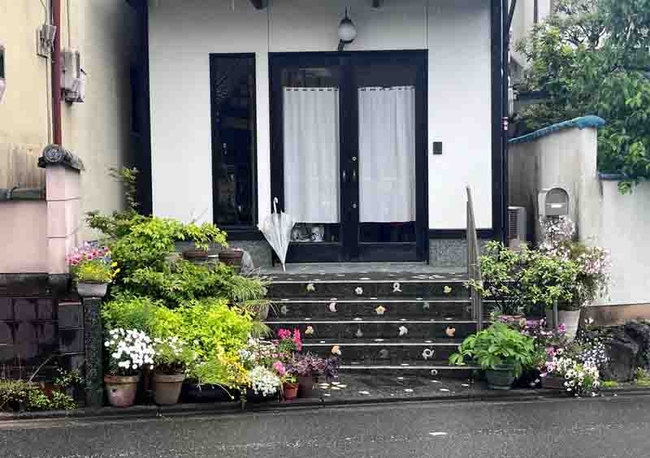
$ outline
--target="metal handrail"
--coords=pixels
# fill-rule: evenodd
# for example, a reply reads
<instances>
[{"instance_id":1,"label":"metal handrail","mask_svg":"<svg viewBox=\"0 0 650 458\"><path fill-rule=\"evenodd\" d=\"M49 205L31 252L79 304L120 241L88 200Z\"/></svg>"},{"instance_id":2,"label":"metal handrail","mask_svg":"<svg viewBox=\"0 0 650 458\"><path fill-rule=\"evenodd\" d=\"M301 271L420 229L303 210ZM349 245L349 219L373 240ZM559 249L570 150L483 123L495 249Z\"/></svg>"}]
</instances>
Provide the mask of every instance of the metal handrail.
<instances>
[{"instance_id":1,"label":"metal handrail","mask_svg":"<svg viewBox=\"0 0 650 458\"><path fill-rule=\"evenodd\" d=\"M479 247L474 212L472 195L470 187L467 187L467 239L468 253L467 257L468 277L470 281L482 282L482 278L479 255ZM472 315L477 324L477 331L481 331L483 327L483 300L480 293L472 286L470 286L471 301L472 309Z\"/></svg>"}]
</instances>

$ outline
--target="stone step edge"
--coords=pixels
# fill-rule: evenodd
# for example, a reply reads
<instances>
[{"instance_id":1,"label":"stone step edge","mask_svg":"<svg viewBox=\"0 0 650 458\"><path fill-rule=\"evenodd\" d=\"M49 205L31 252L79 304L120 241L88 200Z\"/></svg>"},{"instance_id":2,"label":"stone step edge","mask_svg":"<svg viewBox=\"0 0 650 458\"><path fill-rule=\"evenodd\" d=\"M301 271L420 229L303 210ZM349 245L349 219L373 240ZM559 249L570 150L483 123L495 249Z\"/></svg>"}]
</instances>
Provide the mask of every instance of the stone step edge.
<instances>
[{"instance_id":1,"label":"stone step edge","mask_svg":"<svg viewBox=\"0 0 650 458\"><path fill-rule=\"evenodd\" d=\"M471 365L463 366L439 365L410 365L406 366L398 365L366 365L360 364L358 365L342 365L338 368L343 371L355 370L384 370L388 371L395 370L403 371L414 370L420 370L424 371L429 370L441 370L446 371L450 370L455 371L480 370L481 366L469 366Z\"/></svg>"},{"instance_id":2,"label":"stone step edge","mask_svg":"<svg viewBox=\"0 0 650 458\"><path fill-rule=\"evenodd\" d=\"M277 325L284 324L288 325L309 324L325 325L330 324L406 324L414 325L431 324L476 324L476 320L458 320L454 319L444 320L385 320L375 319L371 320L367 319L357 320L314 320L308 319L298 320L292 319L294 320L267 320L263 323L267 325Z\"/></svg>"},{"instance_id":3,"label":"stone step edge","mask_svg":"<svg viewBox=\"0 0 650 458\"><path fill-rule=\"evenodd\" d=\"M303 347L322 347L337 346L345 348L346 347L421 347L419 346L447 347L452 346L456 347L461 345L462 341L436 342L415 341L411 342L389 342L385 341L381 342L369 341L347 342L339 340L331 340L324 343L320 342L313 343L308 341L303 341Z\"/></svg>"},{"instance_id":4,"label":"stone step edge","mask_svg":"<svg viewBox=\"0 0 650 458\"><path fill-rule=\"evenodd\" d=\"M321 284L343 284L347 285L354 284L389 284L391 285L396 283L405 284L464 284L469 280L465 278L443 279L396 279L372 279L368 280L332 279L323 280L317 279L276 280L276 279L268 281L273 285L302 284L312 284L316 285Z\"/></svg>"},{"instance_id":5,"label":"stone step edge","mask_svg":"<svg viewBox=\"0 0 650 458\"><path fill-rule=\"evenodd\" d=\"M333 298L327 299L323 298L319 299L304 299L295 298L270 298L270 302L275 305L298 304L328 304L335 302L338 304L372 304L383 303L390 304L399 303L420 304L424 303L437 304L471 304L471 298L463 299L446 299L438 297L433 299L420 298L392 299L375 298L363 299L343 299Z\"/></svg>"}]
</instances>

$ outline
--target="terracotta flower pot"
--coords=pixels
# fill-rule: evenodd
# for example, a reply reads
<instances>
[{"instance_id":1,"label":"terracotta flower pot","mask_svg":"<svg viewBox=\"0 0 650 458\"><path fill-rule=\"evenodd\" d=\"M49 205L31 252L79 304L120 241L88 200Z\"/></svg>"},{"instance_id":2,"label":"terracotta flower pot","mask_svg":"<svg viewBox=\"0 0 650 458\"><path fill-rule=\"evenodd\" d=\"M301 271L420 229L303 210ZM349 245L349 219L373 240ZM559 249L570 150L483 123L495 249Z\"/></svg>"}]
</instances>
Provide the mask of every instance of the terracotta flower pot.
<instances>
[{"instance_id":1,"label":"terracotta flower pot","mask_svg":"<svg viewBox=\"0 0 650 458\"><path fill-rule=\"evenodd\" d=\"M244 252L240 250L224 249L219 254L219 260L223 263L232 267L237 271L241 270L243 256Z\"/></svg>"},{"instance_id":2,"label":"terracotta flower pot","mask_svg":"<svg viewBox=\"0 0 650 458\"><path fill-rule=\"evenodd\" d=\"M134 376L116 376L107 374L104 377L109 404L115 407L129 407L133 405L136 397L138 385L140 379L140 375Z\"/></svg>"},{"instance_id":3,"label":"terracotta flower pot","mask_svg":"<svg viewBox=\"0 0 650 458\"><path fill-rule=\"evenodd\" d=\"M311 398L313 395L313 389L315 381L313 376L299 376L299 389L298 393L300 398Z\"/></svg>"},{"instance_id":4,"label":"terracotta flower pot","mask_svg":"<svg viewBox=\"0 0 650 458\"><path fill-rule=\"evenodd\" d=\"M154 402L159 405L173 405L177 403L180 396L183 383L185 379L185 374L174 374L170 375L166 374L154 373L153 378L153 382L154 386L153 391Z\"/></svg>"},{"instance_id":5,"label":"terracotta flower pot","mask_svg":"<svg viewBox=\"0 0 650 458\"><path fill-rule=\"evenodd\" d=\"M108 283L84 282L80 282L79 280L76 284L78 294L82 297L89 297L102 298L106 295L107 291Z\"/></svg>"},{"instance_id":6,"label":"terracotta flower pot","mask_svg":"<svg viewBox=\"0 0 650 458\"><path fill-rule=\"evenodd\" d=\"M183 258L191 262L198 263L202 263L207 261L210 254L208 250L192 249L187 250L183 251Z\"/></svg>"},{"instance_id":7,"label":"terracotta flower pot","mask_svg":"<svg viewBox=\"0 0 650 458\"><path fill-rule=\"evenodd\" d=\"M286 383L283 385L284 395L284 399L287 400L293 400L297 398L299 389L299 384L297 383Z\"/></svg>"}]
</instances>

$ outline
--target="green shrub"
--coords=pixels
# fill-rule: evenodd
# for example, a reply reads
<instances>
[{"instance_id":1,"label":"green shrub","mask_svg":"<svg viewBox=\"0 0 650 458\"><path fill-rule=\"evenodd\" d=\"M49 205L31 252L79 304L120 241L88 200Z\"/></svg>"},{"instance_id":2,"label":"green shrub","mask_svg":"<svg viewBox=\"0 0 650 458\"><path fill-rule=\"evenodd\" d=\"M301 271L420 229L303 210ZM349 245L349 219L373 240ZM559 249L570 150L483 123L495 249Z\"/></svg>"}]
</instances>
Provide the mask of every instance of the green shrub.
<instances>
[{"instance_id":1,"label":"green shrub","mask_svg":"<svg viewBox=\"0 0 650 458\"><path fill-rule=\"evenodd\" d=\"M570 260L562 259L543 252L524 248L520 251L510 250L500 242L492 241L486 245L485 252L480 258L480 264L483 281L469 281L468 285L474 288L486 299L495 301L497 314L516 315L521 314L535 308L551 308L556 301L562 303L571 303L573 287L579 272L578 266Z\"/></svg>"},{"instance_id":2,"label":"green shrub","mask_svg":"<svg viewBox=\"0 0 650 458\"><path fill-rule=\"evenodd\" d=\"M58 391L53 391L50 398L46 395L38 384L23 380L0 380L0 411L14 411L23 408L27 411L60 410L70 410L77 407L75 400L66 394Z\"/></svg>"},{"instance_id":3,"label":"green shrub","mask_svg":"<svg viewBox=\"0 0 650 458\"><path fill-rule=\"evenodd\" d=\"M262 301L266 293L265 283L260 279L238 275L228 266L221 264L216 266L198 265L182 259L170 265L166 264L159 270L151 267L147 267L134 271L130 277L125 278L124 282L130 291L136 294L162 299L171 306L178 306L192 300L215 297L226 298L232 304L238 305L246 303Z\"/></svg>"},{"instance_id":4,"label":"green shrub","mask_svg":"<svg viewBox=\"0 0 650 458\"><path fill-rule=\"evenodd\" d=\"M106 330L117 329L134 329L142 331L148 334L151 332L154 318L160 307L162 307L162 303L148 297L125 294L121 294L112 300L103 304L102 311L102 317L104 326Z\"/></svg>"},{"instance_id":5,"label":"green shrub","mask_svg":"<svg viewBox=\"0 0 650 458\"><path fill-rule=\"evenodd\" d=\"M620 386L619 382L611 380L601 381L601 387L606 388L615 388Z\"/></svg>"},{"instance_id":6,"label":"green shrub","mask_svg":"<svg viewBox=\"0 0 650 458\"><path fill-rule=\"evenodd\" d=\"M456 365L465 365L468 359L478 364L484 369L494 369L498 366L507 365L512 366L517 377L521 374L524 369L534 367L536 352L534 346L534 340L530 337L526 336L502 323L496 322L489 328L466 338L459 348L459 352L450 356L450 363Z\"/></svg>"}]
</instances>

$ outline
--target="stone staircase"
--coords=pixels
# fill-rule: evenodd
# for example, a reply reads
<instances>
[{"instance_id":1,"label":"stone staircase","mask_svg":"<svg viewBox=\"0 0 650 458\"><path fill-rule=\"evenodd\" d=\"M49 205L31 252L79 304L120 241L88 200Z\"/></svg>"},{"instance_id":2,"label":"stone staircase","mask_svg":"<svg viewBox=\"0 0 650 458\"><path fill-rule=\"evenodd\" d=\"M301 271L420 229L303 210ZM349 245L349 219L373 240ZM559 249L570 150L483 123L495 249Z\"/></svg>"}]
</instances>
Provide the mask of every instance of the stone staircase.
<instances>
[{"instance_id":1,"label":"stone staircase","mask_svg":"<svg viewBox=\"0 0 650 458\"><path fill-rule=\"evenodd\" d=\"M464 284L467 273L452 274L417 273L275 274L268 292L273 304L267 323L275 331L281 328L298 328L303 335L304 350L328 357L336 345L341 352L341 372L370 374L457 377L469 377L472 368L448 366L448 359L465 337L476 331L476 322L472 320L470 295Z\"/></svg>"}]
</instances>

